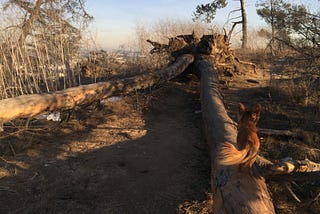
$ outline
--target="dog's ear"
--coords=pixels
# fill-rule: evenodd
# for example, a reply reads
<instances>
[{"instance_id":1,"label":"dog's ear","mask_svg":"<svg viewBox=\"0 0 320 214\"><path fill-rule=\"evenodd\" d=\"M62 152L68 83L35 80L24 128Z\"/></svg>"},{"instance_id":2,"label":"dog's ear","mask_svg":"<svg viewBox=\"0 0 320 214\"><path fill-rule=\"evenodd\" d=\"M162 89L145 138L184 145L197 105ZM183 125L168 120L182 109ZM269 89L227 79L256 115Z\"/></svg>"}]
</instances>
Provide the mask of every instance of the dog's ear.
<instances>
[{"instance_id":1,"label":"dog's ear","mask_svg":"<svg viewBox=\"0 0 320 214\"><path fill-rule=\"evenodd\" d=\"M253 106L252 109L252 113L251 115L252 119L255 123L259 120L260 114L262 107L260 104L257 104Z\"/></svg>"},{"instance_id":2,"label":"dog's ear","mask_svg":"<svg viewBox=\"0 0 320 214\"><path fill-rule=\"evenodd\" d=\"M257 104L252 107L252 112L258 114L260 114L262 107L260 104Z\"/></svg>"},{"instance_id":3,"label":"dog's ear","mask_svg":"<svg viewBox=\"0 0 320 214\"><path fill-rule=\"evenodd\" d=\"M242 117L242 116L246 111L246 106L245 108L244 104L240 103L238 105L239 116Z\"/></svg>"}]
</instances>

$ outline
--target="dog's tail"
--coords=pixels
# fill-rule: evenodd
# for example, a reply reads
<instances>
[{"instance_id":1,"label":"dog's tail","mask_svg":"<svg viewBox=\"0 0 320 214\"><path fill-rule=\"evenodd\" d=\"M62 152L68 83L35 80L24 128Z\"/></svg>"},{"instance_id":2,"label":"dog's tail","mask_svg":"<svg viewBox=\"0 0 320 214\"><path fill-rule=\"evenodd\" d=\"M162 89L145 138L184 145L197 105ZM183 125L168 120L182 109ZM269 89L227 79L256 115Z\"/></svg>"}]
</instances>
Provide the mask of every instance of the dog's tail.
<instances>
[{"instance_id":1,"label":"dog's tail","mask_svg":"<svg viewBox=\"0 0 320 214\"><path fill-rule=\"evenodd\" d=\"M243 150L239 150L232 144L228 142L225 142L220 148L218 151L216 161L217 159L217 163L221 165L236 165L244 163L253 158L256 154L256 149L252 146L247 145Z\"/></svg>"}]
</instances>

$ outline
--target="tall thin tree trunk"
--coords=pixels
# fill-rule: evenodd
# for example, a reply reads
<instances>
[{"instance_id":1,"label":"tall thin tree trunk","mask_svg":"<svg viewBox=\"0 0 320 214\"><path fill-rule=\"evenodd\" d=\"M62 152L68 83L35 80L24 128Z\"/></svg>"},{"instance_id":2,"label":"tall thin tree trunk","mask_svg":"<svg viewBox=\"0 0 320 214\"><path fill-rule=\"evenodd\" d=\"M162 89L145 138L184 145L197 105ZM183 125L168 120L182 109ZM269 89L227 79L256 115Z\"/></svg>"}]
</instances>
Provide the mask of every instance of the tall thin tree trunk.
<instances>
[{"instance_id":1,"label":"tall thin tree trunk","mask_svg":"<svg viewBox=\"0 0 320 214\"><path fill-rule=\"evenodd\" d=\"M243 35L242 40L242 48L247 48L247 18L246 11L245 7L244 0L240 0L241 7L242 23L242 31Z\"/></svg>"},{"instance_id":2,"label":"tall thin tree trunk","mask_svg":"<svg viewBox=\"0 0 320 214\"><path fill-rule=\"evenodd\" d=\"M275 31L274 16L274 1L272 0L270 0L270 5L271 9L270 7L271 17L271 26L272 30L271 34L272 32L271 45L270 49L272 56L276 55L274 54L275 42Z\"/></svg>"}]
</instances>

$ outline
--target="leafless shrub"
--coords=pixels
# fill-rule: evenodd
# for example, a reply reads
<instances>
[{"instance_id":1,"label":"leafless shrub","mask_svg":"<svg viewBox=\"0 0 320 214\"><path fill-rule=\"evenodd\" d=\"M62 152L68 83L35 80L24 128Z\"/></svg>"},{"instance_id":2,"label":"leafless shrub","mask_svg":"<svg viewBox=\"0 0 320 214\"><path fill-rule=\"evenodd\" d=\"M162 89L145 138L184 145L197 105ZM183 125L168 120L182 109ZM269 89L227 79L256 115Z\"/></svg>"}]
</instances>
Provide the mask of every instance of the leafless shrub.
<instances>
[{"instance_id":1,"label":"leafless shrub","mask_svg":"<svg viewBox=\"0 0 320 214\"><path fill-rule=\"evenodd\" d=\"M76 57L79 51L79 42L81 38L81 34L80 27L75 27L65 19L67 13L70 17L77 17L77 23L81 22L78 16L82 16L83 20L91 19L87 13L81 13L86 11L82 8L80 12L68 7L69 4L82 4L84 0L70 0L65 2L52 0L46 1L39 0L27 2L15 0L16 1L4 1L3 5L3 9L0 14L1 25L0 38L1 38L0 45L0 99L12 97L20 95L37 93L48 92L73 86L79 84L77 81L79 74L72 70L76 63Z\"/></svg>"}]
</instances>

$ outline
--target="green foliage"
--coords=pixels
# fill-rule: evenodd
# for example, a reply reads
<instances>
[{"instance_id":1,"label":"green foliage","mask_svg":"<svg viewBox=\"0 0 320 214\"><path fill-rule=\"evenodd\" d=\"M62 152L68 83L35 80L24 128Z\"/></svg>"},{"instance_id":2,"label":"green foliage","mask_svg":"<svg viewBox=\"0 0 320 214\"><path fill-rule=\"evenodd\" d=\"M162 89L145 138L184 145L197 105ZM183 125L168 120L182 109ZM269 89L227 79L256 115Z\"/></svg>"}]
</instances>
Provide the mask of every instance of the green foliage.
<instances>
[{"instance_id":1,"label":"green foliage","mask_svg":"<svg viewBox=\"0 0 320 214\"><path fill-rule=\"evenodd\" d=\"M271 1L270 0L266 1L260 1L256 6L258 7L257 14L263 18L266 22L274 27L278 31L282 30L286 30L288 34L295 33L303 28L303 25L308 23L308 11L304 5L293 5L282 0L275 0Z\"/></svg>"},{"instance_id":2,"label":"green foliage","mask_svg":"<svg viewBox=\"0 0 320 214\"><path fill-rule=\"evenodd\" d=\"M320 24L320 16L310 13L304 5L298 5L289 3L284 0L260 0L256 5L258 15L262 17L273 29L273 38L301 53L308 55L310 55L310 48L314 49L319 49L320 45L320 31L318 27Z\"/></svg>"},{"instance_id":3,"label":"green foliage","mask_svg":"<svg viewBox=\"0 0 320 214\"><path fill-rule=\"evenodd\" d=\"M84 6L85 2L85 0L69 0L64 3L63 7L67 13L71 14L71 18L74 22L78 22L80 21L84 24L86 25L87 24L93 20L93 16L92 16L89 14L87 12Z\"/></svg>"},{"instance_id":4,"label":"green foliage","mask_svg":"<svg viewBox=\"0 0 320 214\"><path fill-rule=\"evenodd\" d=\"M227 6L227 4L226 0L216 0L211 3L203 4L199 5L196 7L196 11L193 14L193 21L200 20L210 23L214 20L216 13L217 9L223 8Z\"/></svg>"}]
</instances>

